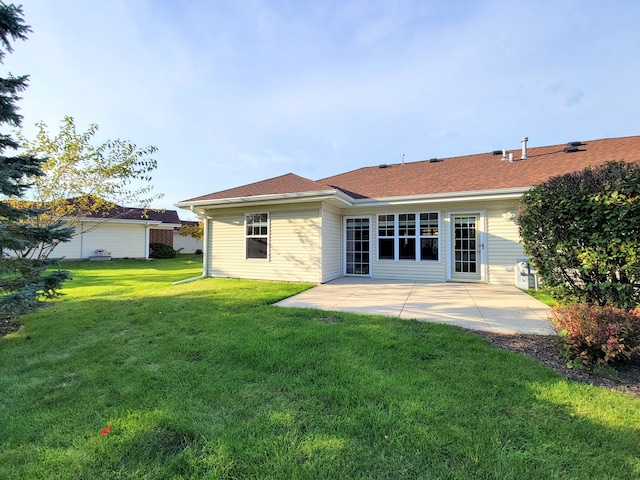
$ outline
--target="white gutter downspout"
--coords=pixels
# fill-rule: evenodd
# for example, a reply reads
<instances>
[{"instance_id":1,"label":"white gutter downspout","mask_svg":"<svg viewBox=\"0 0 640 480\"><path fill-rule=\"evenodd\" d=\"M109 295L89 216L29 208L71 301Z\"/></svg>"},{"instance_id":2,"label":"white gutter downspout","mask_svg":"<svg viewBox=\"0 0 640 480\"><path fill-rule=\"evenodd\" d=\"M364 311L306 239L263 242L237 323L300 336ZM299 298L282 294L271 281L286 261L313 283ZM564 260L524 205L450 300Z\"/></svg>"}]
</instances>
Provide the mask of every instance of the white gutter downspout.
<instances>
[{"instance_id":1,"label":"white gutter downspout","mask_svg":"<svg viewBox=\"0 0 640 480\"><path fill-rule=\"evenodd\" d=\"M144 247L145 255L145 260L149 260L149 222L146 222L145 227L145 243Z\"/></svg>"},{"instance_id":2,"label":"white gutter downspout","mask_svg":"<svg viewBox=\"0 0 640 480\"><path fill-rule=\"evenodd\" d=\"M210 228L210 218L204 215L203 222L203 236L204 240L203 245L203 261L202 276L206 277L208 273L208 269L210 250L208 247L211 233Z\"/></svg>"},{"instance_id":3,"label":"white gutter downspout","mask_svg":"<svg viewBox=\"0 0 640 480\"><path fill-rule=\"evenodd\" d=\"M207 269L208 263L209 249L207 246L210 233L209 226L209 218L205 216L203 218L203 232L204 236L203 249L203 256L202 275L196 277L174 282L171 284L177 285L191 282L207 278ZM193 212L193 205L191 209Z\"/></svg>"},{"instance_id":4,"label":"white gutter downspout","mask_svg":"<svg viewBox=\"0 0 640 480\"><path fill-rule=\"evenodd\" d=\"M81 220L80 227L80 259L81 261L84 259L83 250L84 227L84 222L82 221Z\"/></svg>"}]
</instances>

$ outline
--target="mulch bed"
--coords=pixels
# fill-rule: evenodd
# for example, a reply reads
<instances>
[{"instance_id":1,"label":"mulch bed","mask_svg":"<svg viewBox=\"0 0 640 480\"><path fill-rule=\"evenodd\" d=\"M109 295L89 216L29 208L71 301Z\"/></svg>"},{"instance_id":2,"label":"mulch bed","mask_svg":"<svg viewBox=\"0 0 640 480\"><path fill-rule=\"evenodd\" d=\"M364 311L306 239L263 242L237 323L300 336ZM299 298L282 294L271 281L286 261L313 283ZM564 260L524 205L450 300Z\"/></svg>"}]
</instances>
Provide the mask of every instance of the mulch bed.
<instances>
[{"instance_id":1,"label":"mulch bed","mask_svg":"<svg viewBox=\"0 0 640 480\"><path fill-rule=\"evenodd\" d=\"M630 362L613 366L613 378L606 377L583 369L568 368L566 359L560 354L561 348L559 341L559 337L551 335L506 335L475 331L470 332L489 340L493 346L523 354L554 370L567 379L629 393L640 399L640 356L636 355Z\"/></svg>"},{"instance_id":2,"label":"mulch bed","mask_svg":"<svg viewBox=\"0 0 640 480\"><path fill-rule=\"evenodd\" d=\"M0 316L0 337L2 337L19 329L19 325L15 323L8 319L2 318Z\"/></svg>"}]
</instances>

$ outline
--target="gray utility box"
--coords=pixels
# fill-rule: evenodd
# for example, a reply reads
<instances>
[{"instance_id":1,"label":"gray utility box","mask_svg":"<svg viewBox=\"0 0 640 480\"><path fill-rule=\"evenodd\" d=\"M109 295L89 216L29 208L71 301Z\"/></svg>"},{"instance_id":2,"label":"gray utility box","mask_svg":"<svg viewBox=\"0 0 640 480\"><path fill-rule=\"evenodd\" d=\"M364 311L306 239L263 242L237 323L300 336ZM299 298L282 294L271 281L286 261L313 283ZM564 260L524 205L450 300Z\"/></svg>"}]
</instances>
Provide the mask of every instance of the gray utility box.
<instances>
[{"instance_id":1,"label":"gray utility box","mask_svg":"<svg viewBox=\"0 0 640 480\"><path fill-rule=\"evenodd\" d=\"M527 258L516 259L515 272L515 283L516 287L525 290L532 288L537 290L537 276L534 267L529 262Z\"/></svg>"}]
</instances>

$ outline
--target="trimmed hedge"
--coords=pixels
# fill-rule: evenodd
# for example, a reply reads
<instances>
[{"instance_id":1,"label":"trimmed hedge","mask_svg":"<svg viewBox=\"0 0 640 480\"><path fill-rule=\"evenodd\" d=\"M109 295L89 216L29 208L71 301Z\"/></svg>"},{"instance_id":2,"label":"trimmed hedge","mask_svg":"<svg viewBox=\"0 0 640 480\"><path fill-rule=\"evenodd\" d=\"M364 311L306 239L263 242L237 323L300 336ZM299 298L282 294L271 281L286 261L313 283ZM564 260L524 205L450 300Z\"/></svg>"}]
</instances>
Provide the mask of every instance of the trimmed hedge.
<instances>
[{"instance_id":1,"label":"trimmed hedge","mask_svg":"<svg viewBox=\"0 0 640 480\"><path fill-rule=\"evenodd\" d=\"M537 269L543 283L553 291L555 297L565 303L581 303L630 309L640 304L640 176L640 164L619 161L588 168L578 172L554 177L523 194L517 221L525 252Z\"/></svg>"}]
</instances>

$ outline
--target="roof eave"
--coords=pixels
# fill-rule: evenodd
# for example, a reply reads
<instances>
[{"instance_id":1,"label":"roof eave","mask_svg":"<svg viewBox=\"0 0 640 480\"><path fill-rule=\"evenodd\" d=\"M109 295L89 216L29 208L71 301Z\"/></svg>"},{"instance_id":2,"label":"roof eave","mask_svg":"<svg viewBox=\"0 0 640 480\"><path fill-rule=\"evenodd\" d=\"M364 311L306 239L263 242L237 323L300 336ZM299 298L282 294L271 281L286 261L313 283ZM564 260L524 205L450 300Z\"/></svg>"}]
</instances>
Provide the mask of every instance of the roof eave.
<instances>
[{"instance_id":1,"label":"roof eave","mask_svg":"<svg viewBox=\"0 0 640 480\"><path fill-rule=\"evenodd\" d=\"M211 209L226 208L236 206L257 206L269 204L279 204L309 202L329 200L336 200L348 206L352 206L355 200L351 197L336 189L329 190L262 195L238 197L178 202L174 205L179 208L188 209L195 211L201 211Z\"/></svg>"},{"instance_id":2,"label":"roof eave","mask_svg":"<svg viewBox=\"0 0 640 480\"><path fill-rule=\"evenodd\" d=\"M163 222L155 224L159 227L167 228L168 229L179 228L183 225L180 223L166 223Z\"/></svg>"},{"instance_id":3,"label":"roof eave","mask_svg":"<svg viewBox=\"0 0 640 480\"><path fill-rule=\"evenodd\" d=\"M498 189L456 192L451 192L387 197L358 199L354 201L354 206L361 207L387 205L407 205L419 203L435 203L444 201L453 202L461 202L466 201L518 199L532 187L528 186L525 187L518 187Z\"/></svg>"},{"instance_id":4,"label":"roof eave","mask_svg":"<svg viewBox=\"0 0 640 480\"><path fill-rule=\"evenodd\" d=\"M124 219L108 217L78 217L76 220L74 217L74 221L84 222L107 223L114 223L137 224L152 225L156 226L171 227L178 227L182 224L170 223L165 223L161 221L148 219Z\"/></svg>"}]
</instances>

